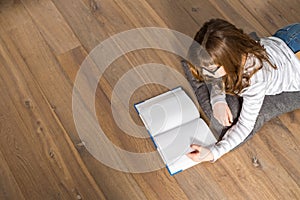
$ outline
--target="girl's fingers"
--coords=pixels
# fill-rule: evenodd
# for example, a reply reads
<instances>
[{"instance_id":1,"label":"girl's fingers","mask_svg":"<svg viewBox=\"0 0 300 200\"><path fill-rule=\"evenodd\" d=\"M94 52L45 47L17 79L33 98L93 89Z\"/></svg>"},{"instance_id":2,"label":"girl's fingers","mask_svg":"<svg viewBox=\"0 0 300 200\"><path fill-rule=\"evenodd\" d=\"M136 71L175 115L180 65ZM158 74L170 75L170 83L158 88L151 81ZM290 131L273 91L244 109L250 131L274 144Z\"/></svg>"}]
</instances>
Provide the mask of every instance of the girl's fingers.
<instances>
[{"instance_id":1,"label":"girl's fingers","mask_svg":"<svg viewBox=\"0 0 300 200\"><path fill-rule=\"evenodd\" d=\"M200 152L201 150L201 146L194 144L193 144L189 146L191 147L191 148Z\"/></svg>"},{"instance_id":2,"label":"girl's fingers","mask_svg":"<svg viewBox=\"0 0 300 200\"><path fill-rule=\"evenodd\" d=\"M196 162L200 161L198 159L200 153L197 151L198 152L193 151L195 152L191 152L187 154L188 157L194 161Z\"/></svg>"},{"instance_id":3,"label":"girl's fingers","mask_svg":"<svg viewBox=\"0 0 300 200\"><path fill-rule=\"evenodd\" d=\"M194 151L193 151L187 154L187 156L191 159L196 162L200 162L204 161L213 160L213 157L210 150L204 147L202 147L198 145L193 144L193 145L190 146L194 149L196 150Z\"/></svg>"},{"instance_id":4,"label":"girl's fingers","mask_svg":"<svg viewBox=\"0 0 300 200\"><path fill-rule=\"evenodd\" d=\"M201 146L194 144L190 145L190 147L195 150L187 154L187 156L191 159L196 162L199 162L199 157L201 150Z\"/></svg>"},{"instance_id":5,"label":"girl's fingers","mask_svg":"<svg viewBox=\"0 0 300 200\"><path fill-rule=\"evenodd\" d=\"M230 123L234 122L233 121L233 116L229 107L228 108L228 112Z\"/></svg>"},{"instance_id":6,"label":"girl's fingers","mask_svg":"<svg viewBox=\"0 0 300 200\"><path fill-rule=\"evenodd\" d=\"M231 125L232 121L233 123L233 117L230 109L227 105L226 112L227 110L227 114L228 118L227 116L228 123L228 126Z\"/></svg>"}]
</instances>

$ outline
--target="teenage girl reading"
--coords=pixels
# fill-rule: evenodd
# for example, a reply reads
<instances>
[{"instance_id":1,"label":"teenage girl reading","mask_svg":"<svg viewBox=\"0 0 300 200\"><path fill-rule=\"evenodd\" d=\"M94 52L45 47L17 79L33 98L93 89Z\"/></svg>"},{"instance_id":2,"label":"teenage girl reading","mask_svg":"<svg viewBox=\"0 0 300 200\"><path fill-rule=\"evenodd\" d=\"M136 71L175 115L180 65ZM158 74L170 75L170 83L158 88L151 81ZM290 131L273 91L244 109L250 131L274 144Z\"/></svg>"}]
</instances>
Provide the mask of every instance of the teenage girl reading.
<instances>
[{"instance_id":1,"label":"teenage girl reading","mask_svg":"<svg viewBox=\"0 0 300 200\"><path fill-rule=\"evenodd\" d=\"M262 106L265 95L274 95L286 92L300 91L300 23L293 24L285 27L279 30L271 37L261 38L259 42L252 39L240 29L236 28L233 24L221 19L212 19L204 24L197 33L194 39L198 44L191 47L189 51L189 58L192 64L191 70L194 76L199 79L210 82L212 86L210 93L210 100L214 116L223 126L230 126L232 122L232 116L231 111L226 103L225 94L240 95L243 99L242 108L237 123L230 128L219 142L209 147L204 147L194 144L190 145L195 151L186 155L194 161L199 162L210 161L214 162L222 156L243 142L253 129L260 110Z\"/></svg>"}]
</instances>

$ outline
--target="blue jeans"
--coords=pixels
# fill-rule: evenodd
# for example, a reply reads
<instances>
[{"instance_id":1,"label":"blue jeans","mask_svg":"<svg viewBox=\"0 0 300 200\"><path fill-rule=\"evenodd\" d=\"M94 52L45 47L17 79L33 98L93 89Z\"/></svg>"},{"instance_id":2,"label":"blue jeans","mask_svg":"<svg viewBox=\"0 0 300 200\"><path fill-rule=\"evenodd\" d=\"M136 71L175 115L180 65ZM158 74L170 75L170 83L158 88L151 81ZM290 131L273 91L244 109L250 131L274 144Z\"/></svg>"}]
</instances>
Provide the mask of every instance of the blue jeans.
<instances>
[{"instance_id":1,"label":"blue jeans","mask_svg":"<svg viewBox=\"0 0 300 200\"><path fill-rule=\"evenodd\" d=\"M298 53L296 52L300 51L300 23L294 23L296 24L291 24L278 30L273 36L277 37L283 40L290 48L294 53Z\"/></svg>"}]
</instances>

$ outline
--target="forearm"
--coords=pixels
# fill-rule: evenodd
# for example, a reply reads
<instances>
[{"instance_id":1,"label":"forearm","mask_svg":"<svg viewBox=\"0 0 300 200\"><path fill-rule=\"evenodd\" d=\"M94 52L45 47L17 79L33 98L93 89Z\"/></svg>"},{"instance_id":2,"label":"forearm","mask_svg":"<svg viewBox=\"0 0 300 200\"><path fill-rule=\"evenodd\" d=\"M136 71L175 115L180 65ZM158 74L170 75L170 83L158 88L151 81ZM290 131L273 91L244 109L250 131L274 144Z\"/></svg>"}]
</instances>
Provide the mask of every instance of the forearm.
<instances>
[{"instance_id":1,"label":"forearm","mask_svg":"<svg viewBox=\"0 0 300 200\"><path fill-rule=\"evenodd\" d=\"M213 162L214 161L218 160L220 157L227 153L234 148L243 142L253 129L253 126L245 125L239 122L230 129L227 132L224 136L221 141L220 141L216 144L210 147L210 151L212 152L214 160L213 158Z\"/></svg>"},{"instance_id":2,"label":"forearm","mask_svg":"<svg viewBox=\"0 0 300 200\"><path fill-rule=\"evenodd\" d=\"M265 95L265 83L256 84L249 89L243 97L243 103L239 118L237 123L228 130L220 142L210 148L211 151L214 156L214 161L215 161L228 152L237 146L244 141L253 129L256 122L257 117L262 106Z\"/></svg>"}]
</instances>

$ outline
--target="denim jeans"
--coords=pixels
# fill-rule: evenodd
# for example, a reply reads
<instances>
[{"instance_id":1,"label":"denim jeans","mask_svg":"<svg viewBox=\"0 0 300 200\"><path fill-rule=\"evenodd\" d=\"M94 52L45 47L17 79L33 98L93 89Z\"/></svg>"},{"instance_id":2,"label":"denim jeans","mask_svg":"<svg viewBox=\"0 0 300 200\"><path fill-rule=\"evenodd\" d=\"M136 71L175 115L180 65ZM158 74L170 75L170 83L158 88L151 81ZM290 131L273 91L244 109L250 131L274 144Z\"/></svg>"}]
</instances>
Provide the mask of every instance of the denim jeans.
<instances>
[{"instance_id":1,"label":"denim jeans","mask_svg":"<svg viewBox=\"0 0 300 200\"><path fill-rule=\"evenodd\" d=\"M296 52L300 51L300 23L294 23L296 24L291 24L282 28L277 31L276 32L273 36L277 37L281 39L291 48L294 53L298 53Z\"/></svg>"}]
</instances>

